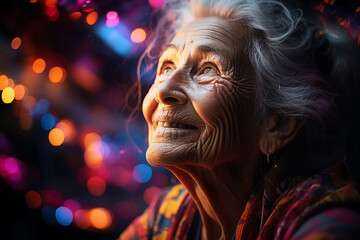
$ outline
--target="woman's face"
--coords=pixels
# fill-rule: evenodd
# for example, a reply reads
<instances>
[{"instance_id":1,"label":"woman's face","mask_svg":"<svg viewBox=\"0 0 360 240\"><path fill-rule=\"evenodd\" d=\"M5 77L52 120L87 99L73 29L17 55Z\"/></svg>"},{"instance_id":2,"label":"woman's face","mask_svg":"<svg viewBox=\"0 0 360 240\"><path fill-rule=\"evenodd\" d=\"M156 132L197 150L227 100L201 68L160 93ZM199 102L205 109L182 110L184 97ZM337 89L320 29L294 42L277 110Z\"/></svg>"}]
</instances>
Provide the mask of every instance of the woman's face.
<instances>
[{"instance_id":1,"label":"woman's face","mask_svg":"<svg viewBox=\"0 0 360 240\"><path fill-rule=\"evenodd\" d=\"M213 17L196 20L183 27L174 38L159 60L156 78L143 102L143 112L149 128L149 147L147 151L147 159L150 164L167 166L171 165L192 164L210 167L225 161L237 161L245 159L258 152L257 135L254 112L255 90L254 74L245 51L246 29L241 25L218 18Z\"/></svg>"}]
</instances>

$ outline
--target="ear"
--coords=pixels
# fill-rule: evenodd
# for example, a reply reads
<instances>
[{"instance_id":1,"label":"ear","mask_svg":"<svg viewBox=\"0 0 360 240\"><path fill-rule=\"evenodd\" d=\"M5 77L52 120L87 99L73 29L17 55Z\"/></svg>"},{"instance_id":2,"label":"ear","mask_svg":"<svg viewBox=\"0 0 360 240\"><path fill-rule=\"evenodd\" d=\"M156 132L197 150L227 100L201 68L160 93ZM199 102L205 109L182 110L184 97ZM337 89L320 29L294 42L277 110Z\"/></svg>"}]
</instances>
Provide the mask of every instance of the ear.
<instances>
[{"instance_id":1,"label":"ear","mask_svg":"<svg viewBox=\"0 0 360 240\"><path fill-rule=\"evenodd\" d=\"M259 140L259 146L262 153L267 154L274 154L280 149L287 145L294 139L298 132L307 120L295 117L291 117L283 120L280 116L275 116L270 118L270 120L266 123L262 133Z\"/></svg>"}]
</instances>

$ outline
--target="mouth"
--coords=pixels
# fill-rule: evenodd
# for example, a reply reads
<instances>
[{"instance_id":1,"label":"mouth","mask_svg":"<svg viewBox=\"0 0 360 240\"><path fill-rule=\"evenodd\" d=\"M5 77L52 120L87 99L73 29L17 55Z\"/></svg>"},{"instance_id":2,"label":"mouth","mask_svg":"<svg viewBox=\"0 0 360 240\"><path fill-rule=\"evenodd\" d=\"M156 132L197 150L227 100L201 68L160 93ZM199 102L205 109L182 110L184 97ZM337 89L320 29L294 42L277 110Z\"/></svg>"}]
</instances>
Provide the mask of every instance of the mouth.
<instances>
[{"instance_id":1,"label":"mouth","mask_svg":"<svg viewBox=\"0 0 360 240\"><path fill-rule=\"evenodd\" d=\"M185 124L174 122L159 121L157 125L157 127L171 128L186 129L198 129L195 126L191 125Z\"/></svg>"}]
</instances>

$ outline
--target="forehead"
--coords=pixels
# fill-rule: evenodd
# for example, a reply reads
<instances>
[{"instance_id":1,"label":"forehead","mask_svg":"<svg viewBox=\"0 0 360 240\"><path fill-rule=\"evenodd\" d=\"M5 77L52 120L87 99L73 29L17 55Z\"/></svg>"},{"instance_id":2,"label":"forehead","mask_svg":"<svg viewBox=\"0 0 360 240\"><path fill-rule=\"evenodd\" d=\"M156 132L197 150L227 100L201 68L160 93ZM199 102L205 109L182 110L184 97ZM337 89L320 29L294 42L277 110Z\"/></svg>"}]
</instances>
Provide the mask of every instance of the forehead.
<instances>
[{"instance_id":1,"label":"forehead","mask_svg":"<svg viewBox=\"0 0 360 240\"><path fill-rule=\"evenodd\" d=\"M227 57L235 55L235 53L239 53L244 47L245 29L242 25L217 17L209 17L205 18L197 19L183 26L178 32L170 44L171 49L176 49L180 51L185 51L185 49L193 47L204 52L213 52Z\"/></svg>"}]
</instances>

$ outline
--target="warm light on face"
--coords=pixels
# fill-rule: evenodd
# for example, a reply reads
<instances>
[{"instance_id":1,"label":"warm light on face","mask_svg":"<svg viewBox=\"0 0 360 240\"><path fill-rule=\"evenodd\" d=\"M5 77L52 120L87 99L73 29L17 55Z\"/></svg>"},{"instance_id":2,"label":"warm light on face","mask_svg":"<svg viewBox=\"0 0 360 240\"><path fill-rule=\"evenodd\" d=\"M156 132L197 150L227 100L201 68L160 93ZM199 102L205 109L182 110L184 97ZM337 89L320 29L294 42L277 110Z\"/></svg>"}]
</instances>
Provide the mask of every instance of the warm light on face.
<instances>
[{"instance_id":1,"label":"warm light on face","mask_svg":"<svg viewBox=\"0 0 360 240\"><path fill-rule=\"evenodd\" d=\"M88 14L86 18L86 21L88 25L92 25L95 24L98 18L98 13L96 12L92 12Z\"/></svg>"},{"instance_id":2,"label":"warm light on face","mask_svg":"<svg viewBox=\"0 0 360 240\"><path fill-rule=\"evenodd\" d=\"M4 103L8 104L12 102L13 102L15 96L15 92L13 88L9 87L6 87L3 91L1 96Z\"/></svg>"},{"instance_id":3,"label":"warm light on face","mask_svg":"<svg viewBox=\"0 0 360 240\"><path fill-rule=\"evenodd\" d=\"M142 28L138 28L134 30L131 34L131 38L132 42L137 43L143 42L146 38L146 33Z\"/></svg>"},{"instance_id":4,"label":"warm light on face","mask_svg":"<svg viewBox=\"0 0 360 240\"><path fill-rule=\"evenodd\" d=\"M33 63L33 71L36 73L42 73L45 69L46 65L45 61L41 58L36 59Z\"/></svg>"},{"instance_id":5,"label":"warm light on face","mask_svg":"<svg viewBox=\"0 0 360 240\"><path fill-rule=\"evenodd\" d=\"M51 145L56 146L61 146L64 141L64 134L61 129L55 128L53 129L49 132L49 136L48 137L51 144Z\"/></svg>"},{"instance_id":6,"label":"warm light on face","mask_svg":"<svg viewBox=\"0 0 360 240\"><path fill-rule=\"evenodd\" d=\"M24 86L20 84L14 87L16 88L14 88L15 94L15 98L16 100L20 100L23 99L24 95L25 97L25 91L26 91Z\"/></svg>"},{"instance_id":7,"label":"warm light on face","mask_svg":"<svg viewBox=\"0 0 360 240\"><path fill-rule=\"evenodd\" d=\"M108 210L107 210L104 208L97 208L90 210L90 220L93 226L98 229L104 229L108 228L111 224L112 223L112 219L111 215Z\"/></svg>"},{"instance_id":8,"label":"warm light on face","mask_svg":"<svg viewBox=\"0 0 360 240\"><path fill-rule=\"evenodd\" d=\"M16 37L12 40L11 45L12 49L13 49L15 50L20 48L21 44L21 39L18 37Z\"/></svg>"},{"instance_id":9,"label":"warm light on face","mask_svg":"<svg viewBox=\"0 0 360 240\"><path fill-rule=\"evenodd\" d=\"M65 69L64 69L60 67L56 66L52 68L51 68L49 72L49 80L54 83L60 82L64 81L65 77L66 74Z\"/></svg>"}]
</instances>

